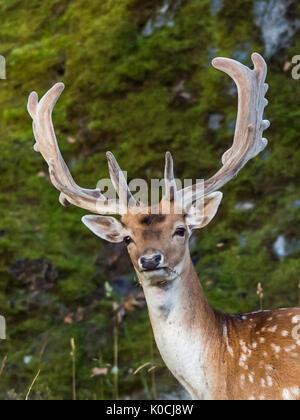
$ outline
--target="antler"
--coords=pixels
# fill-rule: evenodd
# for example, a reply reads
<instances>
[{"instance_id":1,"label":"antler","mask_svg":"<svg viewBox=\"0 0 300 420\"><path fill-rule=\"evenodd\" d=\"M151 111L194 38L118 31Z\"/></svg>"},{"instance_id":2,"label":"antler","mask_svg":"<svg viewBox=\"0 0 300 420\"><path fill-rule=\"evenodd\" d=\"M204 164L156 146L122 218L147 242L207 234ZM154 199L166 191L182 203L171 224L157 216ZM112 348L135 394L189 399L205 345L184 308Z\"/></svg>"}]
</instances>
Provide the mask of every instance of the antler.
<instances>
[{"instance_id":1,"label":"antler","mask_svg":"<svg viewBox=\"0 0 300 420\"><path fill-rule=\"evenodd\" d=\"M264 59L256 53L251 56L254 66L254 71L234 60L225 58L217 58L213 60L214 67L223 71L233 78L238 88L238 110L236 128L232 147L222 155L222 168L214 175L204 182L204 190L202 184L197 184L177 191L173 167L173 160L170 153L166 153L165 174L166 198L171 201L180 201L187 210L198 199L218 190L238 174L248 161L258 155L267 146L267 140L261 135L270 125L269 121L263 119L264 109L269 102L264 98L269 87L265 82L267 71L267 66ZM108 200L99 189L90 190L79 187L74 181L66 164L63 159L59 150L52 122L52 114L53 108L64 88L63 83L58 83L49 90L38 103L38 95L34 92L30 94L28 102L28 111L33 120L33 129L36 141L34 149L42 154L49 167L50 178L53 184L60 192L60 202L64 205L72 204L99 214L123 214L127 212L128 206L136 208L137 204L129 189L125 177L111 151L107 153L110 176L113 184L119 195L119 200Z\"/></svg>"},{"instance_id":2,"label":"antler","mask_svg":"<svg viewBox=\"0 0 300 420\"><path fill-rule=\"evenodd\" d=\"M223 166L217 173L207 180L204 181L204 196L218 190L233 178L237 176L238 172L242 169L249 160L257 156L267 146L267 140L262 137L262 133L270 126L270 122L263 119L264 109L269 102L264 98L269 87L265 82L267 71L267 66L263 58L259 54L255 53L251 57L254 64L254 71L234 60L225 58L215 58L212 63L214 67L227 73L236 83L238 90L238 111L235 134L232 147L223 154L222 159ZM178 196L183 201L185 209L192 204L199 198L198 185L194 185L178 191Z\"/></svg>"},{"instance_id":3,"label":"antler","mask_svg":"<svg viewBox=\"0 0 300 420\"><path fill-rule=\"evenodd\" d=\"M33 120L33 130L36 142L34 150L41 153L48 165L51 182L61 193L59 199L62 205L67 205L72 204L90 211L101 214L122 214L126 212L128 204L130 198L130 205L134 205L135 201L130 192L123 174L113 155L109 152L107 155L110 173L113 184L118 193L120 200L109 200L103 195L99 189L90 190L79 187L74 181L66 164L62 157L58 146L52 121L52 112L54 107L64 88L64 83L56 83L44 96L38 103L38 96L36 92L31 93L28 100L28 111Z\"/></svg>"}]
</instances>

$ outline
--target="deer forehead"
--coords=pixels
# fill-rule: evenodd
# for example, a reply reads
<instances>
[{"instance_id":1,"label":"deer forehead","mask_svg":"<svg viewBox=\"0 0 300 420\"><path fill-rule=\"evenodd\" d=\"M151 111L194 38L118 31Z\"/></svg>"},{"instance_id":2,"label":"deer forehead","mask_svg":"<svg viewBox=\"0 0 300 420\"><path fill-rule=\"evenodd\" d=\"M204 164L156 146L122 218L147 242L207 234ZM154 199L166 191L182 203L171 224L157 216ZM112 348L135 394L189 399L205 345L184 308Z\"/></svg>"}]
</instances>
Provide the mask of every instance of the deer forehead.
<instances>
[{"instance_id":1,"label":"deer forehead","mask_svg":"<svg viewBox=\"0 0 300 420\"><path fill-rule=\"evenodd\" d=\"M178 225L185 225L185 216L182 214L159 214L151 213L151 208L149 208L148 214L133 214L128 212L123 216L121 220L125 227L131 229L134 233L139 234L145 239L158 236L161 237L165 233L171 231Z\"/></svg>"}]
</instances>

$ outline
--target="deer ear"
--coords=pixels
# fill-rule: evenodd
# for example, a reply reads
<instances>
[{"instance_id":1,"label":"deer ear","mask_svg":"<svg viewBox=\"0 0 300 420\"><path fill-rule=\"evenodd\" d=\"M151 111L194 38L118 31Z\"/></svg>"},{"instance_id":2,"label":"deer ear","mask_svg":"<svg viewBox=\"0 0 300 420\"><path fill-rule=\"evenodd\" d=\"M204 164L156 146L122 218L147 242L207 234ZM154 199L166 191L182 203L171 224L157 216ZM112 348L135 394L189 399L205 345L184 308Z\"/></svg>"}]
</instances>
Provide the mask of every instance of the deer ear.
<instances>
[{"instance_id":1,"label":"deer ear","mask_svg":"<svg viewBox=\"0 0 300 420\"><path fill-rule=\"evenodd\" d=\"M221 192L214 192L204 197L204 203L203 200L198 200L198 202L190 208L186 218L186 222L191 230L195 229L199 229L204 227L209 224L216 214L219 206L221 202L223 195Z\"/></svg>"},{"instance_id":2,"label":"deer ear","mask_svg":"<svg viewBox=\"0 0 300 420\"><path fill-rule=\"evenodd\" d=\"M106 240L110 242L117 243L122 242L124 238L128 234L126 230L122 224L116 219L112 217L102 216L87 215L82 218L82 222L95 234L99 237Z\"/></svg>"}]
</instances>

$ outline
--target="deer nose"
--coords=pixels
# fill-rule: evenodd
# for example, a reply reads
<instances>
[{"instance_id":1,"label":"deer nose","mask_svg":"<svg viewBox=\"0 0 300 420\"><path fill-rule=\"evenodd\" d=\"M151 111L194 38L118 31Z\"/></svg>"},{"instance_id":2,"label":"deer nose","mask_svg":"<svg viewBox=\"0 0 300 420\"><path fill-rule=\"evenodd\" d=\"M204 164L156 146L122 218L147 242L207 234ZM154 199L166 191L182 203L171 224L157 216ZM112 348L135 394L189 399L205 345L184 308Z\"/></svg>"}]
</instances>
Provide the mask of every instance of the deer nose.
<instances>
[{"instance_id":1,"label":"deer nose","mask_svg":"<svg viewBox=\"0 0 300 420\"><path fill-rule=\"evenodd\" d=\"M159 253L157 253L149 257L142 256L139 260L139 264L142 269L147 270L151 270L155 269L159 267L162 261L162 255Z\"/></svg>"}]
</instances>

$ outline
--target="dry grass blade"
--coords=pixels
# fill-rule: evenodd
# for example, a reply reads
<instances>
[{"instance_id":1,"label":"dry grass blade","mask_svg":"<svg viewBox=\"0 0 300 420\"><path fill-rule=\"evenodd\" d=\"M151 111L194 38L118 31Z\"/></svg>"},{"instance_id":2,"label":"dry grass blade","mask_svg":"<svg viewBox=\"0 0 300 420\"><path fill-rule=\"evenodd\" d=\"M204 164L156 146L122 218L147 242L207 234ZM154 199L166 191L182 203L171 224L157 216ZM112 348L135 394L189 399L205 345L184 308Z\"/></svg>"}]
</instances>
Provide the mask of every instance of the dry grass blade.
<instances>
[{"instance_id":1,"label":"dry grass blade","mask_svg":"<svg viewBox=\"0 0 300 420\"><path fill-rule=\"evenodd\" d=\"M145 363L137 368L134 372L133 375L135 375L145 367L151 364L152 363L148 362L146 363Z\"/></svg>"},{"instance_id":2,"label":"dry grass blade","mask_svg":"<svg viewBox=\"0 0 300 420\"><path fill-rule=\"evenodd\" d=\"M41 370L39 370L32 382L29 388L25 398L26 402L28 400L32 389L40 374Z\"/></svg>"},{"instance_id":3,"label":"dry grass blade","mask_svg":"<svg viewBox=\"0 0 300 420\"><path fill-rule=\"evenodd\" d=\"M259 281L257 288L257 295L259 296L260 302L260 309L262 312L263 308L263 296L264 298L263 289L261 284Z\"/></svg>"},{"instance_id":4,"label":"dry grass blade","mask_svg":"<svg viewBox=\"0 0 300 420\"><path fill-rule=\"evenodd\" d=\"M76 350L75 342L74 338L71 338L70 342L71 346L71 351L70 355L72 359L72 384L73 400L75 401L77 400L76 383L76 358L75 354Z\"/></svg>"},{"instance_id":5,"label":"dry grass blade","mask_svg":"<svg viewBox=\"0 0 300 420\"><path fill-rule=\"evenodd\" d=\"M0 371L0 378L2 374L5 367L5 366L7 359L7 355L5 355L2 361Z\"/></svg>"}]
</instances>

